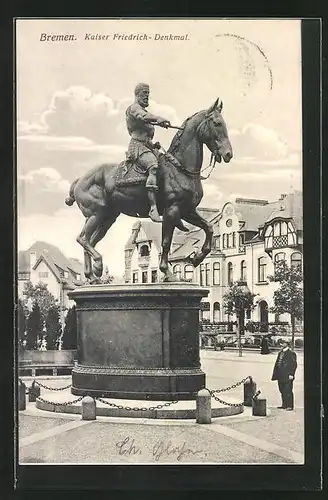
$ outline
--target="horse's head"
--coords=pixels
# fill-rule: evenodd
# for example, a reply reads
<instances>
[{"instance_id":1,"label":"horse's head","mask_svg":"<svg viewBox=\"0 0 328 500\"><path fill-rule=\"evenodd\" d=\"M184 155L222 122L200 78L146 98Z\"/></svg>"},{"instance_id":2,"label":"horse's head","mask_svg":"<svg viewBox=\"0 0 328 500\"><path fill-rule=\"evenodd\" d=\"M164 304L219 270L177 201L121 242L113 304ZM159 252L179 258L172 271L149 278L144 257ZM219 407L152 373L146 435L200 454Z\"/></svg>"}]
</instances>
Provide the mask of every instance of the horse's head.
<instances>
[{"instance_id":1,"label":"horse's head","mask_svg":"<svg viewBox=\"0 0 328 500\"><path fill-rule=\"evenodd\" d=\"M219 105L219 97L212 106L207 110L205 112L204 118L198 127L198 131L203 141L214 155L216 161L221 162L222 157L227 164L232 159L233 155L232 147L229 139L226 125L221 113L223 106L222 100Z\"/></svg>"}]
</instances>

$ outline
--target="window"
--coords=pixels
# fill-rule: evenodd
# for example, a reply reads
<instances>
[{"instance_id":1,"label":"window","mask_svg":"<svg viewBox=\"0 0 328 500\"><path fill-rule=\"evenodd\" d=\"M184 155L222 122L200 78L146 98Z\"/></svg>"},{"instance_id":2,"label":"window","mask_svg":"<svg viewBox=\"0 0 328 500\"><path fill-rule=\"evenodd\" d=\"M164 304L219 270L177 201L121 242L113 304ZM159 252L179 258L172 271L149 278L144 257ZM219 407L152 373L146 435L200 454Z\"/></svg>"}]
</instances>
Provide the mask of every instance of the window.
<instances>
[{"instance_id":1,"label":"window","mask_svg":"<svg viewBox=\"0 0 328 500\"><path fill-rule=\"evenodd\" d=\"M148 271L142 271L142 283L147 283L148 281Z\"/></svg>"},{"instance_id":2,"label":"window","mask_svg":"<svg viewBox=\"0 0 328 500\"><path fill-rule=\"evenodd\" d=\"M227 275L227 279L228 285L231 285L233 282L233 266L231 262L229 262L227 266L227 271L228 271Z\"/></svg>"},{"instance_id":3,"label":"window","mask_svg":"<svg viewBox=\"0 0 328 500\"><path fill-rule=\"evenodd\" d=\"M204 264L200 264L200 285L203 286L204 284Z\"/></svg>"},{"instance_id":4,"label":"window","mask_svg":"<svg viewBox=\"0 0 328 500\"><path fill-rule=\"evenodd\" d=\"M245 241L245 235L244 233L240 233L239 242L240 240L240 245L244 245Z\"/></svg>"},{"instance_id":5,"label":"window","mask_svg":"<svg viewBox=\"0 0 328 500\"><path fill-rule=\"evenodd\" d=\"M39 278L47 278L48 276L48 272L39 272L38 274Z\"/></svg>"},{"instance_id":6,"label":"window","mask_svg":"<svg viewBox=\"0 0 328 500\"><path fill-rule=\"evenodd\" d=\"M227 248L230 248L231 246L231 234L227 234L227 238L226 236L227 239L226 244Z\"/></svg>"},{"instance_id":7,"label":"window","mask_svg":"<svg viewBox=\"0 0 328 500\"><path fill-rule=\"evenodd\" d=\"M243 260L241 262L241 274L240 272L241 281L246 281L247 279L247 267L246 262L247 261Z\"/></svg>"},{"instance_id":8,"label":"window","mask_svg":"<svg viewBox=\"0 0 328 500\"><path fill-rule=\"evenodd\" d=\"M296 234L292 222L280 221L276 221L273 226L269 226L265 231L265 244L266 248L281 248L294 245L297 243L296 238Z\"/></svg>"},{"instance_id":9,"label":"window","mask_svg":"<svg viewBox=\"0 0 328 500\"><path fill-rule=\"evenodd\" d=\"M258 259L258 282L265 282L266 280L266 265L267 267L266 257L262 257Z\"/></svg>"},{"instance_id":10,"label":"window","mask_svg":"<svg viewBox=\"0 0 328 500\"><path fill-rule=\"evenodd\" d=\"M193 280L193 274L194 270L193 266L189 264L190 265L186 265L184 269L184 276L186 280L191 281Z\"/></svg>"},{"instance_id":11,"label":"window","mask_svg":"<svg viewBox=\"0 0 328 500\"><path fill-rule=\"evenodd\" d=\"M288 245L294 245L297 243L296 238L296 236L293 225L291 222L288 222L287 227L287 231Z\"/></svg>"},{"instance_id":12,"label":"window","mask_svg":"<svg viewBox=\"0 0 328 500\"><path fill-rule=\"evenodd\" d=\"M220 304L217 302L216 301L213 305L213 321L217 322L220 321Z\"/></svg>"},{"instance_id":13,"label":"window","mask_svg":"<svg viewBox=\"0 0 328 500\"><path fill-rule=\"evenodd\" d=\"M234 231L232 234L232 247L236 247L236 234Z\"/></svg>"},{"instance_id":14,"label":"window","mask_svg":"<svg viewBox=\"0 0 328 500\"><path fill-rule=\"evenodd\" d=\"M206 321L210 320L210 303L201 301L200 308L200 319L202 320L206 320Z\"/></svg>"},{"instance_id":15,"label":"window","mask_svg":"<svg viewBox=\"0 0 328 500\"><path fill-rule=\"evenodd\" d=\"M28 280L30 277L30 273L28 272L20 272L18 275L18 279L21 280Z\"/></svg>"},{"instance_id":16,"label":"window","mask_svg":"<svg viewBox=\"0 0 328 500\"><path fill-rule=\"evenodd\" d=\"M148 245L142 245L140 249L140 257L148 257L149 255L150 254Z\"/></svg>"},{"instance_id":17,"label":"window","mask_svg":"<svg viewBox=\"0 0 328 500\"><path fill-rule=\"evenodd\" d=\"M210 285L210 263L206 263L205 266L205 282L206 286Z\"/></svg>"},{"instance_id":18,"label":"window","mask_svg":"<svg viewBox=\"0 0 328 500\"><path fill-rule=\"evenodd\" d=\"M220 249L220 241L221 237L220 236L216 236L214 240L214 245L216 249Z\"/></svg>"},{"instance_id":19,"label":"window","mask_svg":"<svg viewBox=\"0 0 328 500\"><path fill-rule=\"evenodd\" d=\"M213 267L213 285L220 285L220 263L218 262L214 262Z\"/></svg>"},{"instance_id":20,"label":"window","mask_svg":"<svg viewBox=\"0 0 328 500\"><path fill-rule=\"evenodd\" d=\"M223 233L222 240L222 248L226 248L226 236L228 235L224 234Z\"/></svg>"},{"instance_id":21,"label":"window","mask_svg":"<svg viewBox=\"0 0 328 500\"><path fill-rule=\"evenodd\" d=\"M152 270L151 273L151 281L152 283L156 283L158 280L158 274L157 270Z\"/></svg>"},{"instance_id":22,"label":"window","mask_svg":"<svg viewBox=\"0 0 328 500\"><path fill-rule=\"evenodd\" d=\"M291 267L294 268L299 267L301 270L302 266L302 256L300 252L294 252L291 256Z\"/></svg>"},{"instance_id":23,"label":"window","mask_svg":"<svg viewBox=\"0 0 328 500\"><path fill-rule=\"evenodd\" d=\"M138 283L138 271L134 271L132 274L132 282L134 283Z\"/></svg>"},{"instance_id":24,"label":"window","mask_svg":"<svg viewBox=\"0 0 328 500\"><path fill-rule=\"evenodd\" d=\"M69 277L69 273L66 271L64 271L64 278L68 279L67 278Z\"/></svg>"},{"instance_id":25,"label":"window","mask_svg":"<svg viewBox=\"0 0 328 500\"><path fill-rule=\"evenodd\" d=\"M276 267L277 263L281 262L286 260L286 256L285 252L280 252L276 254L274 258L274 268Z\"/></svg>"},{"instance_id":26,"label":"window","mask_svg":"<svg viewBox=\"0 0 328 500\"><path fill-rule=\"evenodd\" d=\"M81 280L81 275L77 273L76 275L76 279L79 280Z\"/></svg>"},{"instance_id":27,"label":"window","mask_svg":"<svg viewBox=\"0 0 328 500\"><path fill-rule=\"evenodd\" d=\"M181 266L180 264L176 264L173 268L173 273L176 279L179 280L181 279Z\"/></svg>"}]
</instances>

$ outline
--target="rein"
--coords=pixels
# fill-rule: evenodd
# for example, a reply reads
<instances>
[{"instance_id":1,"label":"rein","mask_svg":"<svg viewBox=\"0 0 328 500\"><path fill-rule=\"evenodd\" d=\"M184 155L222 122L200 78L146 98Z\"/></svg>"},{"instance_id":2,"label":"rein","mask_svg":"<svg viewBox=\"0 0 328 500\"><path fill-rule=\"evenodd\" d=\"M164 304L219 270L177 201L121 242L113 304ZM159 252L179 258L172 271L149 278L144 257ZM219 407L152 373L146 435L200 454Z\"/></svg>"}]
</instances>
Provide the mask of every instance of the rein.
<instances>
[{"instance_id":1,"label":"rein","mask_svg":"<svg viewBox=\"0 0 328 500\"><path fill-rule=\"evenodd\" d=\"M177 160L172 154L168 152L161 146L162 151L163 150L164 154L171 163L179 169L188 175L192 177L197 177L199 176L201 180L207 180L210 176L216 164L215 155L212 151L210 161L208 166L195 172L188 169ZM187 123L191 117L185 121L185 122L183 127L175 127L171 126L170 128L176 128L182 131L184 130ZM205 176L201 176L202 172L204 172L209 169L211 168L210 172ZM203 123L202 121L198 126L197 131ZM206 121L208 122L208 118Z\"/></svg>"}]
</instances>

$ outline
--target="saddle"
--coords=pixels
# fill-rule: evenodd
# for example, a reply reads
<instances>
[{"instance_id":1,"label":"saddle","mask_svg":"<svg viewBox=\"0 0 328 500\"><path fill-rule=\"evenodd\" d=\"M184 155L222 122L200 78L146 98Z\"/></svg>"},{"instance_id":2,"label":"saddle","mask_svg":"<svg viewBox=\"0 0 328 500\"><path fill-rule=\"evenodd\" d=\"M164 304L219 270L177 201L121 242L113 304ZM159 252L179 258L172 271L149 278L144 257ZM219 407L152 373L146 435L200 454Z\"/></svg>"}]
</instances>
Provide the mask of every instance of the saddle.
<instances>
[{"instance_id":1,"label":"saddle","mask_svg":"<svg viewBox=\"0 0 328 500\"><path fill-rule=\"evenodd\" d=\"M146 184L147 179L148 175L148 171L142 168L138 163L132 162L129 160L125 160L119 164L115 180L117 186L121 187L135 185Z\"/></svg>"}]
</instances>

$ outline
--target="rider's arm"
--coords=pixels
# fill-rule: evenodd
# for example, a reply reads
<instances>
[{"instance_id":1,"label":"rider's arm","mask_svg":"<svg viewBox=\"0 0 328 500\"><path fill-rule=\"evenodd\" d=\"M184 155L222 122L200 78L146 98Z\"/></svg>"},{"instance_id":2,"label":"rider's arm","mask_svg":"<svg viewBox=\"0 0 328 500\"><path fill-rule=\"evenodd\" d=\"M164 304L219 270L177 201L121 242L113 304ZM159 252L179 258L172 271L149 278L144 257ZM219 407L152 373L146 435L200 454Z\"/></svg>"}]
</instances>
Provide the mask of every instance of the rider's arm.
<instances>
[{"instance_id":1,"label":"rider's arm","mask_svg":"<svg viewBox=\"0 0 328 500\"><path fill-rule=\"evenodd\" d=\"M168 121L163 118L152 114L148 112L138 104L134 103L130 108L130 113L133 117L142 121L146 123L159 123L164 121Z\"/></svg>"}]
</instances>

